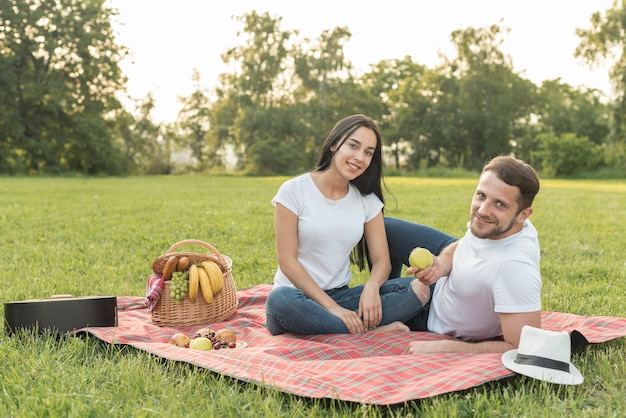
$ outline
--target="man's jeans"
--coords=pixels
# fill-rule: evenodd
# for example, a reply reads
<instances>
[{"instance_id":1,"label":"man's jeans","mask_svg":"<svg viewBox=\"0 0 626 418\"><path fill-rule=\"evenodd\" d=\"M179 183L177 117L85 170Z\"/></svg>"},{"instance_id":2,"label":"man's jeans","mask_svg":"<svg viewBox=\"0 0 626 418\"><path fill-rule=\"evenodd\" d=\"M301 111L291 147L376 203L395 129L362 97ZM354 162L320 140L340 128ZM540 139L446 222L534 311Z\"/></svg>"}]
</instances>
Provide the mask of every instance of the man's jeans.
<instances>
[{"instance_id":1,"label":"man's jeans","mask_svg":"<svg viewBox=\"0 0 626 418\"><path fill-rule=\"evenodd\" d=\"M392 268L390 278L400 277L403 266L408 266L408 258L413 248L420 247L427 248L432 254L437 255L447 246L457 240L457 239L434 228L424 225L390 217L385 217L385 228L387 233L387 237Z\"/></svg>"}]
</instances>

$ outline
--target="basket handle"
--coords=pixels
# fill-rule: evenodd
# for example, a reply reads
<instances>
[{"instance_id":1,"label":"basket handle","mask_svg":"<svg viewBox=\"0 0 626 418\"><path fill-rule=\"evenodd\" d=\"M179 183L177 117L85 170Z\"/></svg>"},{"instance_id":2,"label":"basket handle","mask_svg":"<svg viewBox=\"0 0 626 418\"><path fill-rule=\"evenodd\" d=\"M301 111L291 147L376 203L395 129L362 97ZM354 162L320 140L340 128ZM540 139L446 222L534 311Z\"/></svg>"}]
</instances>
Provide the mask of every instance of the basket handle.
<instances>
[{"instance_id":1,"label":"basket handle","mask_svg":"<svg viewBox=\"0 0 626 418\"><path fill-rule=\"evenodd\" d=\"M224 260L221 254L215 247L208 243L200 240L192 239L188 239L176 243L171 246L166 252L166 254L174 252L178 248L185 245L199 245L204 247L208 249L214 253L220 260Z\"/></svg>"}]
</instances>

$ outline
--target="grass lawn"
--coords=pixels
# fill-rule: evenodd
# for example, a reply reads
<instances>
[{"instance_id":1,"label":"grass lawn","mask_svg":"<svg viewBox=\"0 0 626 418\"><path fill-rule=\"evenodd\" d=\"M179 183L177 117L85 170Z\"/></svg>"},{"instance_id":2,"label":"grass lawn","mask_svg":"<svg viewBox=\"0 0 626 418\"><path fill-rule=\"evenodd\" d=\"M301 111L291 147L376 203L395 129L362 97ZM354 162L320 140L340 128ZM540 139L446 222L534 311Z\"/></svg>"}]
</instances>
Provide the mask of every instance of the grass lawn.
<instances>
[{"instance_id":1,"label":"grass lawn","mask_svg":"<svg viewBox=\"0 0 626 418\"><path fill-rule=\"evenodd\" d=\"M0 178L0 262L1 302L47 297L53 294L143 296L152 261L173 244L189 237L209 242L233 259L233 274L239 289L262 283L271 283L276 265L273 237L273 208L270 201L284 177L194 176L115 178ZM581 386L557 386L523 377L509 378L465 391L386 408L327 400L311 400L223 377L187 364L166 361L130 347L111 346L89 337L60 340L50 336L7 336L0 330L0 416L84 417L259 416L310 417L337 416L381 417L432 416L438 417L491 416L579 416L600 417L623 416L626 405L626 338L591 347L572 359L586 379ZM570 181L544 180L531 217L539 232L542 251L543 310L626 317L626 235L626 183L614 181ZM388 177L386 214L424 223L460 237L463 233L476 180ZM366 275L355 271L355 282L365 280Z\"/></svg>"}]
</instances>

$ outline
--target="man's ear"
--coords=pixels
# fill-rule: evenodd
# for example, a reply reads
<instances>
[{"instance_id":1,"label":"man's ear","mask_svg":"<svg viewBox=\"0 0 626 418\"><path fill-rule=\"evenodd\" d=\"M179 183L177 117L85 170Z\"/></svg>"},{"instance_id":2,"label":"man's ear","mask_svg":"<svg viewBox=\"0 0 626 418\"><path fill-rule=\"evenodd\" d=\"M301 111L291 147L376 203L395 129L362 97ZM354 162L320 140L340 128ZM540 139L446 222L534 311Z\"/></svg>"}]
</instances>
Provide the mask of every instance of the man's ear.
<instances>
[{"instance_id":1,"label":"man's ear","mask_svg":"<svg viewBox=\"0 0 626 418\"><path fill-rule=\"evenodd\" d=\"M528 219L531 215L533 212L533 211L532 207L528 207L520 212L517 216L516 222L518 223L522 223Z\"/></svg>"}]
</instances>

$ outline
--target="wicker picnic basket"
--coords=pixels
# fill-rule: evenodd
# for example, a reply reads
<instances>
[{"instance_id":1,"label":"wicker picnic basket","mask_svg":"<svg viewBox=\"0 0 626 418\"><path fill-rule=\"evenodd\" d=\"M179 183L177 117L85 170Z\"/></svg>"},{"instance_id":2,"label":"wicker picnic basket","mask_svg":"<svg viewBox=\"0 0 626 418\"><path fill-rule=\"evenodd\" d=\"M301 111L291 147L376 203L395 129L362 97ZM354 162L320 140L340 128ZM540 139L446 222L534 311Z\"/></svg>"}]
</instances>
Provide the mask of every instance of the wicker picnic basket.
<instances>
[{"instance_id":1,"label":"wicker picnic basket","mask_svg":"<svg viewBox=\"0 0 626 418\"><path fill-rule=\"evenodd\" d=\"M224 281L224 286L222 291L216 295L211 303L207 304L200 294L193 304L187 295L178 305L170 298L170 287L171 281L165 281L162 294L157 304L152 311L152 321L154 325L162 326L183 327L209 324L224 321L233 315L236 311L238 303L235 283L232 274L232 260L227 256L222 254L212 245L203 241L192 239L187 239L179 242L171 246L166 253L156 258L153 263L153 271L157 274L162 274L167 259L174 255L180 258L184 256L188 257L191 263L199 263L206 260L212 260L219 266L223 273ZM198 245L208 249L211 253L181 252L175 252L178 248L189 245Z\"/></svg>"}]
</instances>

